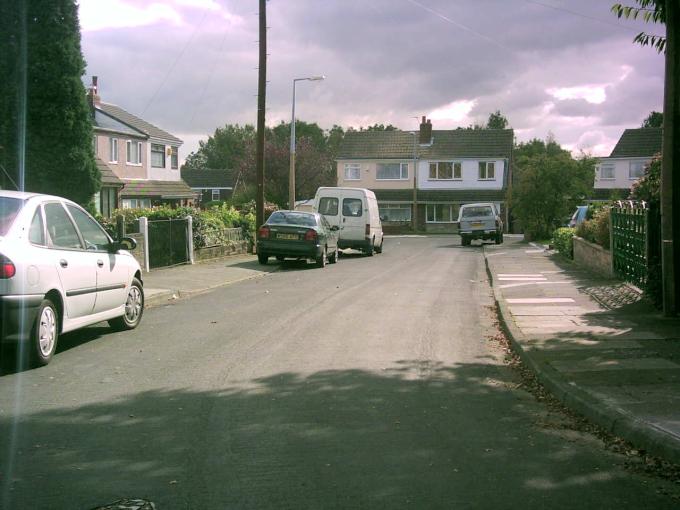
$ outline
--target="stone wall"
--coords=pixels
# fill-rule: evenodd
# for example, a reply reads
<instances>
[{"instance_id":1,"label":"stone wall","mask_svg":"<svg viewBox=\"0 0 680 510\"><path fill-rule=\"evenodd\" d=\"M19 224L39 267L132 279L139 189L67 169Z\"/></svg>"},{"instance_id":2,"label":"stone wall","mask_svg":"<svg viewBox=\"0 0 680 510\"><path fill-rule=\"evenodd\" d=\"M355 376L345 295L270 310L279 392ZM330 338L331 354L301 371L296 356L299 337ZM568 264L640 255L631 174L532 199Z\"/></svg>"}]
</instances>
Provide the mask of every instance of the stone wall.
<instances>
[{"instance_id":1,"label":"stone wall","mask_svg":"<svg viewBox=\"0 0 680 510\"><path fill-rule=\"evenodd\" d=\"M597 245L589 242L575 235L573 239L574 258L574 262L579 265L586 268L594 273L607 278L613 278L614 276L612 257L612 253Z\"/></svg>"},{"instance_id":2,"label":"stone wall","mask_svg":"<svg viewBox=\"0 0 680 510\"><path fill-rule=\"evenodd\" d=\"M225 256L245 254L249 253L248 248L248 241L242 240L244 241L235 241L223 246L218 246L198 249L194 251L194 258L196 262L208 260Z\"/></svg>"}]
</instances>

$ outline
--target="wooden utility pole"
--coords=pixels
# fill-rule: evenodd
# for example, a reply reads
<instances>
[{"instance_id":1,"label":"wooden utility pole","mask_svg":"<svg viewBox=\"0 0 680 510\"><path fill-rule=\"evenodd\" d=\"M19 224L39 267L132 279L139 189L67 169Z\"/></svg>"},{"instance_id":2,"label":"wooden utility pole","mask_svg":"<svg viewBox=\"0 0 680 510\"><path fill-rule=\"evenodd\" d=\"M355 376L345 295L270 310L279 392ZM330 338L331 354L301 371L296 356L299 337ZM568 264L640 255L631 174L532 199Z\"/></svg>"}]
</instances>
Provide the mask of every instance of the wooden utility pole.
<instances>
[{"instance_id":1,"label":"wooden utility pole","mask_svg":"<svg viewBox=\"0 0 680 510\"><path fill-rule=\"evenodd\" d=\"M662 254L663 304L664 314L668 316L677 315L680 305L680 142L680 99L678 95L677 81L680 70L680 52L678 48L680 41L680 7L677 0L666 0L665 5L666 21L665 78L663 136L662 155L661 204Z\"/></svg>"},{"instance_id":2,"label":"wooden utility pole","mask_svg":"<svg viewBox=\"0 0 680 510\"><path fill-rule=\"evenodd\" d=\"M264 152L265 130L266 88L267 37L266 30L266 0L259 0L259 56L258 79L258 104L257 127L256 154L257 190L256 203L256 229L264 223Z\"/></svg>"}]
</instances>

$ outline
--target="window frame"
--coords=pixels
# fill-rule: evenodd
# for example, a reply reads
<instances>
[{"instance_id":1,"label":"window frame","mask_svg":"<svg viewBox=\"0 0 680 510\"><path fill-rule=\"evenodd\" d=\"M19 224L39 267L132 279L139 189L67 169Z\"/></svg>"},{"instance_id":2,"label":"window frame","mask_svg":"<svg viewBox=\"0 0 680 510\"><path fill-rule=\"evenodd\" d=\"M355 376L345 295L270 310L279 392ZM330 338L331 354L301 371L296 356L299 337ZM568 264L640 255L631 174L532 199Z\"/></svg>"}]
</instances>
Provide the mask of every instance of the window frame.
<instances>
[{"instance_id":1,"label":"window frame","mask_svg":"<svg viewBox=\"0 0 680 510\"><path fill-rule=\"evenodd\" d=\"M214 189L213 187L211 190L211 201L217 201L221 200L221 194L219 189ZM217 198L216 199L215 194L217 194Z\"/></svg>"},{"instance_id":2,"label":"window frame","mask_svg":"<svg viewBox=\"0 0 680 510\"><path fill-rule=\"evenodd\" d=\"M179 168L178 159L178 147L176 146L171 146L170 149L170 153L171 169L177 169Z\"/></svg>"},{"instance_id":3,"label":"window frame","mask_svg":"<svg viewBox=\"0 0 680 510\"><path fill-rule=\"evenodd\" d=\"M613 181L616 179L616 167L615 163L610 162L600 164L599 173L600 180ZM604 174L604 168L611 169L611 176L607 178Z\"/></svg>"},{"instance_id":4,"label":"window frame","mask_svg":"<svg viewBox=\"0 0 680 510\"><path fill-rule=\"evenodd\" d=\"M319 213L324 216L328 215L329 216L338 216L340 209L340 199L337 197L320 197L319 202ZM322 205L327 202L332 204L334 202L334 212L322 212ZM325 210L328 211L328 209L326 206Z\"/></svg>"},{"instance_id":5,"label":"window frame","mask_svg":"<svg viewBox=\"0 0 680 510\"><path fill-rule=\"evenodd\" d=\"M451 203L426 203L425 218L425 222L429 224L453 224L459 222L457 221L458 215L456 214L460 209L460 205ZM450 220L445 221L438 219L436 214L438 206L448 206L449 210ZM432 208L433 214L433 220L429 219L430 215L429 214L430 208ZM458 206L458 211L454 212L456 206Z\"/></svg>"},{"instance_id":6,"label":"window frame","mask_svg":"<svg viewBox=\"0 0 680 510\"><path fill-rule=\"evenodd\" d=\"M397 223L410 223L413 217L412 214L413 208L411 203L405 203L386 202L378 204L379 214L381 221ZM387 218L383 220L383 213L387 211L392 210L408 211L408 218L399 220Z\"/></svg>"},{"instance_id":7,"label":"window frame","mask_svg":"<svg viewBox=\"0 0 680 510\"><path fill-rule=\"evenodd\" d=\"M462 161L449 160L451 161L431 161L429 164L428 180L433 181L455 181L462 180ZM451 164L451 178L444 177L440 177L439 166L442 164ZM435 170L434 174L435 176L433 178L432 173L433 165Z\"/></svg>"},{"instance_id":8,"label":"window frame","mask_svg":"<svg viewBox=\"0 0 680 510\"><path fill-rule=\"evenodd\" d=\"M478 181L496 181L495 172L495 161L478 161ZM489 177L489 169L491 169L492 177ZM481 175L484 174L484 176Z\"/></svg>"},{"instance_id":9,"label":"window frame","mask_svg":"<svg viewBox=\"0 0 680 510\"><path fill-rule=\"evenodd\" d=\"M63 205L68 213L80 236L81 240L84 244L86 251L95 252L107 252L112 242L111 238L97 221L93 218L82 208L73 204L68 203ZM85 235L72 211L76 211L81 214L82 214L84 218L94 226L94 228L98 233L103 234L106 243L105 247L101 247L95 243L90 243L97 248L95 249L89 249L87 243L89 242L85 237Z\"/></svg>"},{"instance_id":10,"label":"window frame","mask_svg":"<svg viewBox=\"0 0 680 510\"><path fill-rule=\"evenodd\" d=\"M357 163L344 163L344 180L349 181L361 181L361 164ZM348 171L355 169L359 177L351 177Z\"/></svg>"},{"instance_id":11,"label":"window frame","mask_svg":"<svg viewBox=\"0 0 680 510\"><path fill-rule=\"evenodd\" d=\"M109 163L119 163L119 147L118 138L113 137L109 137Z\"/></svg>"},{"instance_id":12,"label":"window frame","mask_svg":"<svg viewBox=\"0 0 680 510\"><path fill-rule=\"evenodd\" d=\"M629 180L634 181L639 179L644 176L645 166L649 163L646 161L634 160L629 162ZM632 175L633 165L640 165L639 175L635 176Z\"/></svg>"},{"instance_id":13,"label":"window frame","mask_svg":"<svg viewBox=\"0 0 680 510\"><path fill-rule=\"evenodd\" d=\"M131 140L126 140L126 163L131 166L142 166L142 142ZM131 150L132 144L137 144L137 157L138 161L131 161L130 157L131 155Z\"/></svg>"},{"instance_id":14,"label":"window frame","mask_svg":"<svg viewBox=\"0 0 680 510\"><path fill-rule=\"evenodd\" d=\"M150 143L150 154L151 152L150 164L152 168L166 168L166 153L165 155L166 146L161 144ZM161 164L159 165L154 164L154 154L158 155L159 153L161 156Z\"/></svg>"},{"instance_id":15,"label":"window frame","mask_svg":"<svg viewBox=\"0 0 680 510\"><path fill-rule=\"evenodd\" d=\"M376 164L375 181L401 181L409 179L409 162L378 162ZM380 165L396 165L399 164L399 178L387 178L378 176L379 170Z\"/></svg>"},{"instance_id":16,"label":"window frame","mask_svg":"<svg viewBox=\"0 0 680 510\"><path fill-rule=\"evenodd\" d=\"M85 244L81 233L71 215L65 206L65 204L59 201L50 201L41 203L42 204L45 223L44 224L46 232L46 242L49 249L72 251L85 251ZM55 245L49 230L47 221L48 215L46 209L48 206L53 204L58 205L63 211L75 231L80 243L80 248Z\"/></svg>"},{"instance_id":17,"label":"window frame","mask_svg":"<svg viewBox=\"0 0 680 510\"><path fill-rule=\"evenodd\" d=\"M48 235L47 235L45 218L42 206L42 204L39 204L36 209L30 224L27 238L32 246L39 247L48 248ZM36 243L31 240L31 231L33 226L33 222L36 216L39 217L42 230L42 243Z\"/></svg>"}]
</instances>

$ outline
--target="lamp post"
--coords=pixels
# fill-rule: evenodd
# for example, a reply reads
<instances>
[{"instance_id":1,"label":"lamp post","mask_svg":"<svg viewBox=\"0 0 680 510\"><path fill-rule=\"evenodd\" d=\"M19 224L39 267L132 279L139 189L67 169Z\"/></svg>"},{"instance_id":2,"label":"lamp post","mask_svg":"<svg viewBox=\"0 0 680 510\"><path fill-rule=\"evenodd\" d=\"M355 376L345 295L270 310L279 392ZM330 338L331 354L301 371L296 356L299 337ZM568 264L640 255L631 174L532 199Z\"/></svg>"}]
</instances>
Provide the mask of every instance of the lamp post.
<instances>
[{"instance_id":1,"label":"lamp post","mask_svg":"<svg viewBox=\"0 0 680 510\"><path fill-rule=\"evenodd\" d=\"M418 228L418 224L417 223L418 219L417 202L417 142L419 134L419 131L413 131L414 138L413 153L413 170L414 174L413 179L413 211L412 215L413 227L414 232L416 232ZM419 118L417 117L411 117L417 120L418 122Z\"/></svg>"},{"instance_id":2,"label":"lamp post","mask_svg":"<svg viewBox=\"0 0 680 510\"><path fill-rule=\"evenodd\" d=\"M290 143L290 159L289 182L289 209L294 211L295 205L295 153L296 149L295 140L295 104L296 96L295 92L296 88L296 82L301 81L320 81L325 79L325 76L322 75L316 76L293 79L292 111Z\"/></svg>"}]
</instances>

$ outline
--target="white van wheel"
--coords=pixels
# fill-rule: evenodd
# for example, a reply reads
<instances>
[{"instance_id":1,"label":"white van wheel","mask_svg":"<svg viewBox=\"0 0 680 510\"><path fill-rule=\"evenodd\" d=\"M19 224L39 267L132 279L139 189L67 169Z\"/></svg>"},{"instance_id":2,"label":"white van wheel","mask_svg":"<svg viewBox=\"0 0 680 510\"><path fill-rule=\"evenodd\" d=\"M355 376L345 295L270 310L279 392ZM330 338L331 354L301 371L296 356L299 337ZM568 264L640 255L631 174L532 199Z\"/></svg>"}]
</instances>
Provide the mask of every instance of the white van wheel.
<instances>
[{"instance_id":1,"label":"white van wheel","mask_svg":"<svg viewBox=\"0 0 680 510\"><path fill-rule=\"evenodd\" d=\"M375 252L376 254L380 254L383 252L384 238L383 239L380 245L375 247Z\"/></svg>"},{"instance_id":2,"label":"white van wheel","mask_svg":"<svg viewBox=\"0 0 680 510\"><path fill-rule=\"evenodd\" d=\"M373 256L374 250L374 239L371 239L370 243L368 247L365 251L365 255L370 257Z\"/></svg>"}]
</instances>

